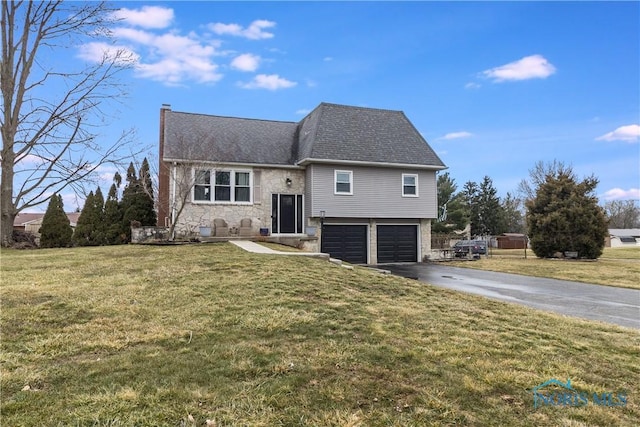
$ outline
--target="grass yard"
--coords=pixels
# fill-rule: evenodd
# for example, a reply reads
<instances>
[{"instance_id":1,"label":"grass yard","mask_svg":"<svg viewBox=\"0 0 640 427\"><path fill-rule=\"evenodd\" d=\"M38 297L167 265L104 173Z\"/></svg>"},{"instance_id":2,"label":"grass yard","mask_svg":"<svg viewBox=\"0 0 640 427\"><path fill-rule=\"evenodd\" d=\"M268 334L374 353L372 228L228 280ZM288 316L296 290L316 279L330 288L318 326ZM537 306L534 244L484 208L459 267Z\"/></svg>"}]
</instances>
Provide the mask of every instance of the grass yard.
<instances>
[{"instance_id":1,"label":"grass yard","mask_svg":"<svg viewBox=\"0 0 640 427\"><path fill-rule=\"evenodd\" d=\"M349 270L315 258L248 254L229 244L203 244L170 247L130 246L23 251L1 250L1 425L6 426L400 426L449 425L494 426L632 426L640 424L639 331L560 316L438 288L360 268ZM551 378L570 383L576 391L589 396L588 404L577 407L534 406L533 388ZM627 393L626 406L598 406L591 401L592 394Z\"/></svg>"},{"instance_id":2,"label":"grass yard","mask_svg":"<svg viewBox=\"0 0 640 427\"><path fill-rule=\"evenodd\" d=\"M450 264L455 266L502 272L520 274L538 277L545 277L589 283L628 288L640 289L640 246L631 248L605 248L603 256L596 261L586 260L572 260L542 259L536 258L532 250L527 250L527 259L524 258L524 250L516 250L492 249L490 255L474 262L461 261Z\"/></svg>"}]
</instances>

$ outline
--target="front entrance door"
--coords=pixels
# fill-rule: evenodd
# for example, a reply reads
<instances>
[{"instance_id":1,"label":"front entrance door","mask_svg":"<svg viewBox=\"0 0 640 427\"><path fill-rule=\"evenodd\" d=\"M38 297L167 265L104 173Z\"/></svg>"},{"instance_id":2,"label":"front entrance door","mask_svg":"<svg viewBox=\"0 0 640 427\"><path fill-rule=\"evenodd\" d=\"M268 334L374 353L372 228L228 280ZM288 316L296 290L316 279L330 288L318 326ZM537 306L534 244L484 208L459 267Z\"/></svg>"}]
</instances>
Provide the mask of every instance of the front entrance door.
<instances>
[{"instance_id":1,"label":"front entrance door","mask_svg":"<svg viewBox=\"0 0 640 427\"><path fill-rule=\"evenodd\" d=\"M299 234L303 233L303 204L302 195L288 194L272 194L272 233L277 234Z\"/></svg>"}]
</instances>

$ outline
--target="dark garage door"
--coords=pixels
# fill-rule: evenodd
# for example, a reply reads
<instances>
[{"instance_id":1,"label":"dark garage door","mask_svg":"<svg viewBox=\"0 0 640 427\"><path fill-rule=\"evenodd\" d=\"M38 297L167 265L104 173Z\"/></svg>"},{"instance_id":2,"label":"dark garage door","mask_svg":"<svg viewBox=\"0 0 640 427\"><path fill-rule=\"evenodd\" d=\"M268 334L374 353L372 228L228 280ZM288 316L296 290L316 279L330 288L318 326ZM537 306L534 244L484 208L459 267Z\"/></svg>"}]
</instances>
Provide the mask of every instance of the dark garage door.
<instances>
[{"instance_id":1,"label":"dark garage door","mask_svg":"<svg viewBox=\"0 0 640 427\"><path fill-rule=\"evenodd\" d=\"M331 257L343 260L350 263L363 264L367 263L367 226L363 225L324 225L321 237L321 251L325 253L329 253Z\"/></svg>"},{"instance_id":2,"label":"dark garage door","mask_svg":"<svg viewBox=\"0 0 640 427\"><path fill-rule=\"evenodd\" d=\"M417 231L418 227L414 225L377 225L377 259L378 263L408 262L417 262Z\"/></svg>"}]
</instances>

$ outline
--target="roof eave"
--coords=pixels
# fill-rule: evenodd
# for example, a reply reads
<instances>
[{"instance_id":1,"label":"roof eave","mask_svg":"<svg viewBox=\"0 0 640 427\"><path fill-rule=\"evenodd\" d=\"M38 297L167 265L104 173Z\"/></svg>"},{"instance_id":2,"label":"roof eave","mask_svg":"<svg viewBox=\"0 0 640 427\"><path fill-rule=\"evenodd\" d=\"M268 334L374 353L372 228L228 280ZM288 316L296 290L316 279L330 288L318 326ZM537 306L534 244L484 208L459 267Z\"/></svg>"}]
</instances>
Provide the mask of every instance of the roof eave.
<instances>
[{"instance_id":1,"label":"roof eave","mask_svg":"<svg viewBox=\"0 0 640 427\"><path fill-rule=\"evenodd\" d=\"M173 158L164 158L163 161L167 163L175 163L194 164L209 165L213 166L217 165L234 166L246 167L267 168L292 169L304 169L304 167L299 165L283 164L258 163L238 162L223 161L201 160L197 160Z\"/></svg>"},{"instance_id":2,"label":"roof eave","mask_svg":"<svg viewBox=\"0 0 640 427\"><path fill-rule=\"evenodd\" d=\"M298 165L304 166L315 163L324 164L338 164L343 165L364 166L388 168L420 169L425 170L435 170L437 171L447 169L449 167L442 165L409 164L405 163L379 162L363 161L327 159L306 158L297 162Z\"/></svg>"}]
</instances>

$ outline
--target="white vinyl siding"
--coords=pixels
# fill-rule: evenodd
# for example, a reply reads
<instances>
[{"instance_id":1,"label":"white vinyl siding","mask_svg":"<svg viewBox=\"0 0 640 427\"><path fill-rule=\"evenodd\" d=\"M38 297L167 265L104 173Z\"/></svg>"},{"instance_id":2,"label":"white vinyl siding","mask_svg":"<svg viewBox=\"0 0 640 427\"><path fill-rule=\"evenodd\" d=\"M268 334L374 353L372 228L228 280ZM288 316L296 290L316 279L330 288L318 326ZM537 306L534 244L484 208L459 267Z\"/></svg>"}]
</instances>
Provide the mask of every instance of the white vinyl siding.
<instances>
[{"instance_id":1,"label":"white vinyl siding","mask_svg":"<svg viewBox=\"0 0 640 427\"><path fill-rule=\"evenodd\" d=\"M321 210L325 211L327 217L355 218L437 218L436 172L429 170L418 170L394 168L382 168L359 166L350 168L353 174L352 187L352 197L346 197L335 193L335 173L336 169L334 165L326 165L314 164L308 166L306 172L310 181L307 185L308 202L310 206L306 214L312 217L318 217ZM403 197L400 185L402 181L402 174L417 175L419 184L419 197Z\"/></svg>"}]
</instances>

